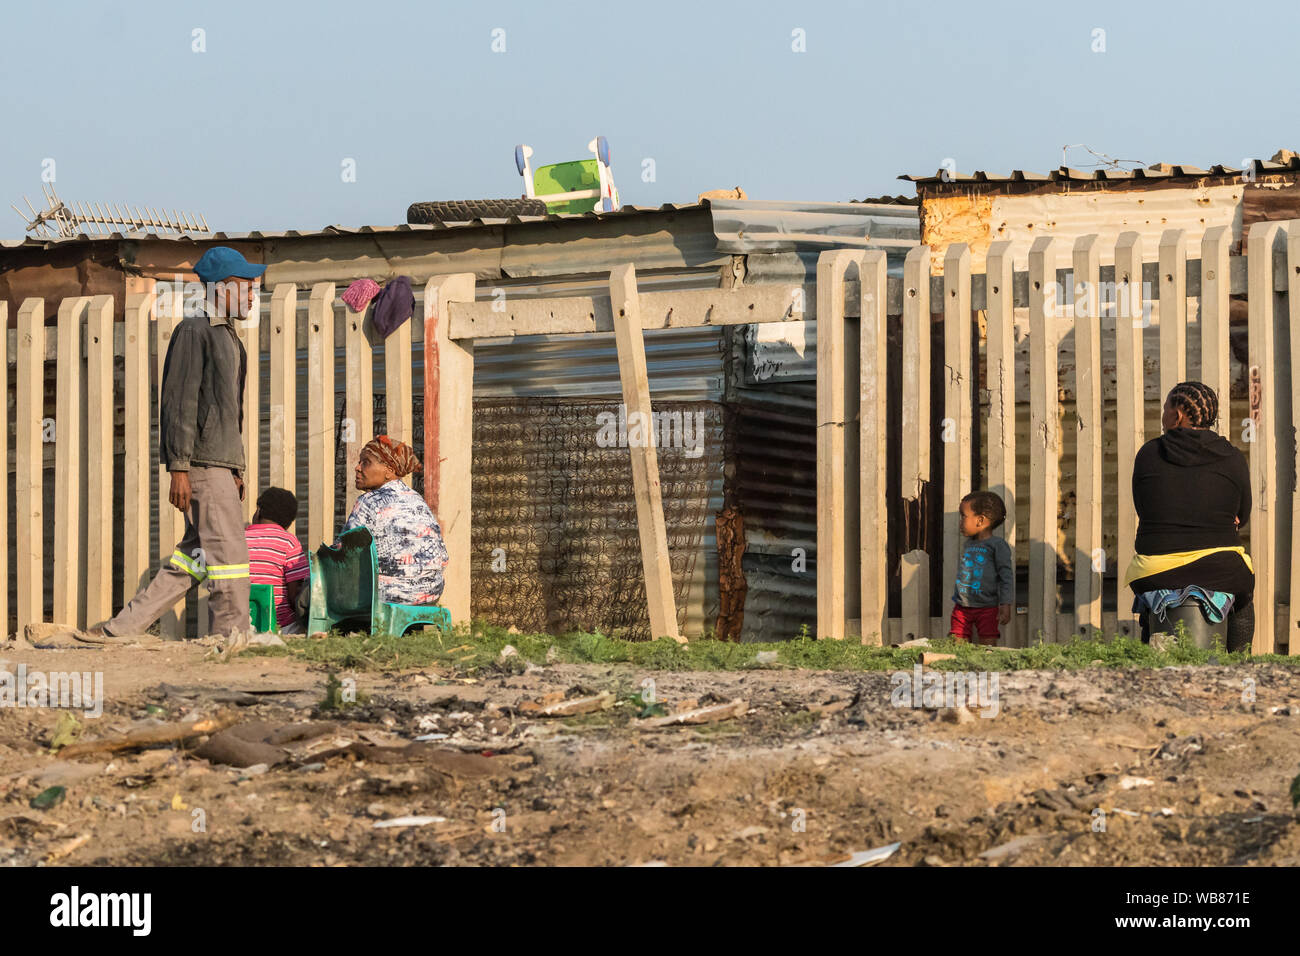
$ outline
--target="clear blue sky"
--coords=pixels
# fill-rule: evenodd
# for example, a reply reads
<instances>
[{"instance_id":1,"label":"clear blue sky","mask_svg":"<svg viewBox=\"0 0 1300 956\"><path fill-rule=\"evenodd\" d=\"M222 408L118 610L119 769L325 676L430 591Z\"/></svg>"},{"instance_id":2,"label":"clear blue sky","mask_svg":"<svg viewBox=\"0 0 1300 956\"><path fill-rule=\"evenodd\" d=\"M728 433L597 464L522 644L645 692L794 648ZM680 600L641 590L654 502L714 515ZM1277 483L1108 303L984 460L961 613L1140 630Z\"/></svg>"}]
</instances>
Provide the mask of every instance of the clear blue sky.
<instances>
[{"instance_id":1,"label":"clear blue sky","mask_svg":"<svg viewBox=\"0 0 1300 956\"><path fill-rule=\"evenodd\" d=\"M23 226L7 203L39 198L43 159L55 159L56 189L64 197L201 210L214 228L238 231L400 223L410 201L518 196L523 188L512 159L516 142L534 146L536 164L580 158L593 135L607 135L624 203L691 202L700 190L742 185L752 198L839 200L914 191L898 173L931 173L948 157L960 171L1048 170L1060 164L1062 144L1084 142L1115 157L1209 165L1298 147L1300 9L1284 4L1244 12L1209 3L1147 4L748 2L520 3L264 2L78 2L7 5L0 19L5 40L0 62L0 237L18 237ZM356 182L341 181L344 159L356 161ZM492 52L494 28L505 29L505 53ZM205 30L206 53L192 52L194 29ZM655 160L655 182L641 180L644 158ZM805 31L806 53L791 50L795 29ZM1096 28L1105 30L1105 52L1092 52Z\"/></svg>"}]
</instances>

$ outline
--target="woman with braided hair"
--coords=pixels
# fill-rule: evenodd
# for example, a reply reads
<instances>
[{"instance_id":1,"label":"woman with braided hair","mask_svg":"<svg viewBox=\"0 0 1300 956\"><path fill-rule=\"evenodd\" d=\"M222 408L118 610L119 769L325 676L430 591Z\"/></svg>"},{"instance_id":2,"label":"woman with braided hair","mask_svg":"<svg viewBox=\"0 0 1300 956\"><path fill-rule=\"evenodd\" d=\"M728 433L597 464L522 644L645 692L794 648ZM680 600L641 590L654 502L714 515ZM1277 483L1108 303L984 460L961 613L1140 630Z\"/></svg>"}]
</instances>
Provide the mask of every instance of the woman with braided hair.
<instances>
[{"instance_id":1,"label":"woman with braided hair","mask_svg":"<svg viewBox=\"0 0 1300 956\"><path fill-rule=\"evenodd\" d=\"M356 486L361 492L342 531L365 525L375 541L377 560L377 581L382 600L389 603L416 605L435 604L444 588L443 569L449 559L441 534L439 523L422 496L400 479L422 468L409 445L381 434L365 445L360 453L354 477Z\"/></svg>"},{"instance_id":2,"label":"woman with braided hair","mask_svg":"<svg viewBox=\"0 0 1300 956\"><path fill-rule=\"evenodd\" d=\"M1227 618L1228 651L1249 650L1254 629L1253 594L1255 575L1238 530L1248 521L1252 504L1248 463L1243 453L1214 431L1220 407L1214 390L1203 383L1192 381L1178 384L1170 391L1162 411L1163 435L1145 443L1136 456L1132 482L1134 504L1139 520L1135 543L1136 555L1124 578L1135 594L1134 610L1153 612L1176 606L1191 597L1199 599L1211 623ZM1150 639L1144 614L1143 640Z\"/></svg>"}]
</instances>

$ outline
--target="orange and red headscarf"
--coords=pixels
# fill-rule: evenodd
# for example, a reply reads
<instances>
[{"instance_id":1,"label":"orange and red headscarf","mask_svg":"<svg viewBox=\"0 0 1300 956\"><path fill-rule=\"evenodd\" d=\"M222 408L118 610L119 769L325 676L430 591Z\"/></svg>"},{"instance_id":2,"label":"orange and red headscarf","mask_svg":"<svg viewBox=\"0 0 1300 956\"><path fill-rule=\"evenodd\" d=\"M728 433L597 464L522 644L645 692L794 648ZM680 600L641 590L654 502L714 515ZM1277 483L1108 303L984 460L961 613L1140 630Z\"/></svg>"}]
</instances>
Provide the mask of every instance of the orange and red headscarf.
<instances>
[{"instance_id":1,"label":"orange and red headscarf","mask_svg":"<svg viewBox=\"0 0 1300 956\"><path fill-rule=\"evenodd\" d=\"M388 435L379 435L365 445L361 451L369 452L372 457L390 467L398 478L420 471L422 466L409 444L393 440Z\"/></svg>"}]
</instances>

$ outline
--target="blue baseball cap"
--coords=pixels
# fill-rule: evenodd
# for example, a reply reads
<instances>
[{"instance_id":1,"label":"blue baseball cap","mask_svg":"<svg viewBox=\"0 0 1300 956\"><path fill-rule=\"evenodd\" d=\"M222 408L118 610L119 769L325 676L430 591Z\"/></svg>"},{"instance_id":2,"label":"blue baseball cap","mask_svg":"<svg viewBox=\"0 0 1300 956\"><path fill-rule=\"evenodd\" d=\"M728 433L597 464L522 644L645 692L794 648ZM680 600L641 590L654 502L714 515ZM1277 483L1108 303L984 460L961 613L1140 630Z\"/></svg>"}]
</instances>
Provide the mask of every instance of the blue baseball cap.
<instances>
[{"instance_id":1,"label":"blue baseball cap","mask_svg":"<svg viewBox=\"0 0 1300 956\"><path fill-rule=\"evenodd\" d=\"M208 249L197 261L194 268L200 280L206 283L216 282L232 277L248 279L259 278L265 271L267 266L249 263L241 253L229 247L217 246Z\"/></svg>"}]
</instances>

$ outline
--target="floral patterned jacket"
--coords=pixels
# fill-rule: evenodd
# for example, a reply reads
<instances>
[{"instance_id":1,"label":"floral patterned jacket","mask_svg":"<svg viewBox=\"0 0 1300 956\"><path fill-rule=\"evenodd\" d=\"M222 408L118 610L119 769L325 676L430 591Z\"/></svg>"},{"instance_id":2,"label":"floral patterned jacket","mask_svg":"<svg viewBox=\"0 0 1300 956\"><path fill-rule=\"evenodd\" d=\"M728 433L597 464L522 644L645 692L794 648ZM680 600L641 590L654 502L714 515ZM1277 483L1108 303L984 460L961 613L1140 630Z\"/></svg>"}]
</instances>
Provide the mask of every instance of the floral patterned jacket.
<instances>
[{"instance_id":1,"label":"floral patterned jacket","mask_svg":"<svg viewBox=\"0 0 1300 956\"><path fill-rule=\"evenodd\" d=\"M422 496L400 480L394 480L359 496L343 530L364 526L371 532L376 544L378 584L382 600L389 603L424 605L436 603L444 588L443 569L449 560L438 522Z\"/></svg>"}]
</instances>

